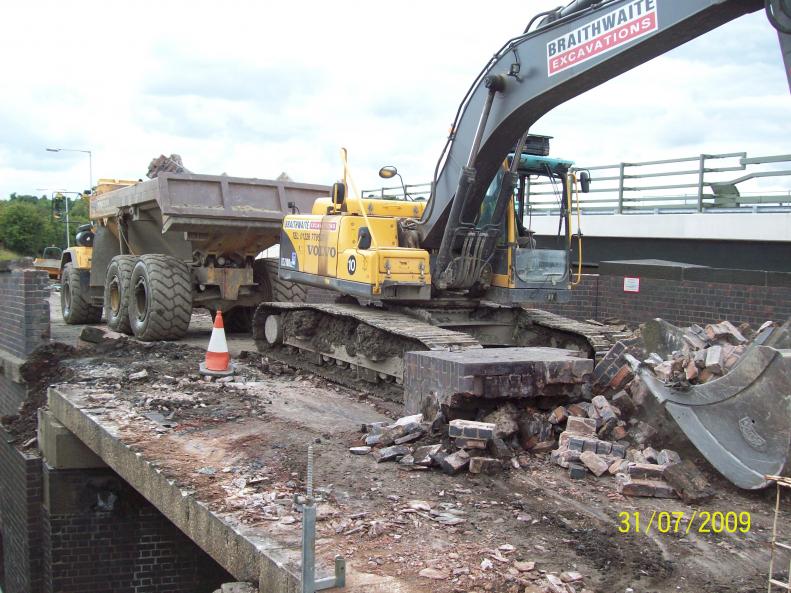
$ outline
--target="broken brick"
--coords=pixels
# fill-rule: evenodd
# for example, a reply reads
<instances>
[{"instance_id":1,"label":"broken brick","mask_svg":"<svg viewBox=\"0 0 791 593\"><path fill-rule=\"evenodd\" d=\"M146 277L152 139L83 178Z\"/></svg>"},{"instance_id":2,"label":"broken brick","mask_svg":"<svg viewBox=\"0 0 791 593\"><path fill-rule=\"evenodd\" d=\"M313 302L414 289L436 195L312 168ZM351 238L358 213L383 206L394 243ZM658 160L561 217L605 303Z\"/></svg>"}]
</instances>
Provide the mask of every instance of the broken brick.
<instances>
[{"instance_id":1,"label":"broken brick","mask_svg":"<svg viewBox=\"0 0 791 593\"><path fill-rule=\"evenodd\" d=\"M442 445L440 444L436 444L434 445L429 445L416 448L413 454L415 465L427 466L431 466L433 463L432 455L435 455L440 452Z\"/></svg>"},{"instance_id":2,"label":"broken brick","mask_svg":"<svg viewBox=\"0 0 791 593\"><path fill-rule=\"evenodd\" d=\"M569 416L566 425L566 432L578 435L587 436L593 436L596 431L596 423L594 419L573 416Z\"/></svg>"},{"instance_id":3,"label":"broken brick","mask_svg":"<svg viewBox=\"0 0 791 593\"><path fill-rule=\"evenodd\" d=\"M457 474L467 466L470 460L470 455L463 449L450 454L438 453L431 457L438 463L438 464L444 473L451 475Z\"/></svg>"},{"instance_id":4,"label":"broken brick","mask_svg":"<svg viewBox=\"0 0 791 593\"><path fill-rule=\"evenodd\" d=\"M596 444L596 448L595 452L599 455L609 455L612 450L612 443L605 441L600 440Z\"/></svg>"},{"instance_id":5,"label":"broken brick","mask_svg":"<svg viewBox=\"0 0 791 593\"><path fill-rule=\"evenodd\" d=\"M612 397L612 402L617 408L621 410L623 416L627 418L632 416L635 413L636 409L635 405L631 397L624 391L620 391Z\"/></svg>"},{"instance_id":6,"label":"broken brick","mask_svg":"<svg viewBox=\"0 0 791 593\"><path fill-rule=\"evenodd\" d=\"M552 424L562 424L568 418L568 414L567 409L563 406L558 406L549 414L548 421Z\"/></svg>"},{"instance_id":7,"label":"broken brick","mask_svg":"<svg viewBox=\"0 0 791 593\"><path fill-rule=\"evenodd\" d=\"M534 453L542 453L549 452L553 450L557 447L557 442L553 440L548 441L544 441L537 444L529 450Z\"/></svg>"},{"instance_id":8,"label":"broken brick","mask_svg":"<svg viewBox=\"0 0 791 593\"><path fill-rule=\"evenodd\" d=\"M643 479L647 478L654 479L661 479L663 476L664 466L650 463L631 463L628 467L628 474L634 478Z\"/></svg>"},{"instance_id":9,"label":"broken brick","mask_svg":"<svg viewBox=\"0 0 791 593\"><path fill-rule=\"evenodd\" d=\"M653 447L645 447L642 452L644 457L648 463L657 463L658 453Z\"/></svg>"},{"instance_id":10,"label":"broken brick","mask_svg":"<svg viewBox=\"0 0 791 593\"><path fill-rule=\"evenodd\" d=\"M500 460L486 457L474 457L469 460L469 472L472 474L494 474L502 471L502 463Z\"/></svg>"},{"instance_id":11,"label":"broken brick","mask_svg":"<svg viewBox=\"0 0 791 593\"><path fill-rule=\"evenodd\" d=\"M675 490L685 503L695 503L704 501L709 499L714 496L714 491L706 478L690 460L685 460L679 463L669 465L664 467L663 477Z\"/></svg>"},{"instance_id":12,"label":"broken brick","mask_svg":"<svg viewBox=\"0 0 791 593\"><path fill-rule=\"evenodd\" d=\"M623 474L617 474L616 479L617 489L619 493L628 496L653 497L673 497L672 488L666 483L660 480L640 479L636 479L630 476Z\"/></svg>"},{"instance_id":13,"label":"broken brick","mask_svg":"<svg viewBox=\"0 0 791 593\"><path fill-rule=\"evenodd\" d=\"M411 453L411 449L409 447L402 445L394 445L396 446L386 447L373 452L374 459L379 463L396 460L398 458Z\"/></svg>"},{"instance_id":14,"label":"broken brick","mask_svg":"<svg viewBox=\"0 0 791 593\"><path fill-rule=\"evenodd\" d=\"M474 449L481 450L486 449L487 445L487 440L464 438L455 438L454 444L457 448L462 449Z\"/></svg>"},{"instance_id":15,"label":"broken brick","mask_svg":"<svg viewBox=\"0 0 791 593\"><path fill-rule=\"evenodd\" d=\"M628 434L625 424L620 423L615 426L612 429L609 436L616 441L620 441L626 439Z\"/></svg>"},{"instance_id":16,"label":"broken brick","mask_svg":"<svg viewBox=\"0 0 791 593\"><path fill-rule=\"evenodd\" d=\"M504 441L500 438L493 438L488 443L488 449L492 456L498 459L507 459L512 457L512 451Z\"/></svg>"},{"instance_id":17,"label":"broken brick","mask_svg":"<svg viewBox=\"0 0 791 593\"><path fill-rule=\"evenodd\" d=\"M543 415L529 411L525 411L520 417L518 421L519 429L519 443L524 449L529 450L540 442L546 441L551 439L553 432L553 425L549 423Z\"/></svg>"},{"instance_id":18,"label":"broken brick","mask_svg":"<svg viewBox=\"0 0 791 593\"><path fill-rule=\"evenodd\" d=\"M735 345L742 344L747 341L738 329L734 326L729 321L725 320L717 324L710 324L706 326L705 331L708 338L713 341L727 341Z\"/></svg>"},{"instance_id":19,"label":"broken brick","mask_svg":"<svg viewBox=\"0 0 791 593\"><path fill-rule=\"evenodd\" d=\"M449 422L449 436L452 438L460 437L486 440L494 438L495 428L495 424L458 419Z\"/></svg>"},{"instance_id":20,"label":"broken brick","mask_svg":"<svg viewBox=\"0 0 791 593\"><path fill-rule=\"evenodd\" d=\"M709 347L706 351L705 370L715 374L722 374L724 367L724 354L723 347L718 345Z\"/></svg>"},{"instance_id":21,"label":"broken brick","mask_svg":"<svg viewBox=\"0 0 791 593\"><path fill-rule=\"evenodd\" d=\"M625 460L620 459L615 461L609 466L608 471L612 476L619 473L624 473L628 471L629 462Z\"/></svg>"},{"instance_id":22,"label":"broken brick","mask_svg":"<svg viewBox=\"0 0 791 593\"><path fill-rule=\"evenodd\" d=\"M588 472L585 466L578 463L571 463L568 465L569 473L569 477L572 479L584 479Z\"/></svg>"},{"instance_id":23,"label":"broken brick","mask_svg":"<svg viewBox=\"0 0 791 593\"><path fill-rule=\"evenodd\" d=\"M617 443L613 443L612 448L610 453L613 457L622 458L622 459L626 457L626 450L627 450L625 446Z\"/></svg>"},{"instance_id":24,"label":"broken brick","mask_svg":"<svg viewBox=\"0 0 791 593\"><path fill-rule=\"evenodd\" d=\"M689 381L693 381L698 377L699 371L698 367L693 359L689 361L684 370L685 374L685 378Z\"/></svg>"},{"instance_id":25,"label":"broken brick","mask_svg":"<svg viewBox=\"0 0 791 593\"><path fill-rule=\"evenodd\" d=\"M669 465L682 462L678 453L672 450L666 449L662 449L657 458L657 463L660 465Z\"/></svg>"},{"instance_id":26,"label":"broken brick","mask_svg":"<svg viewBox=\"0 0 791 593\"><path fill-rule=\"evenodd\" d=\"M642 421L638 421L633 428L629 431L632 439L635 443L644 444L654 437L657 433L655 428L647 423Z\"/></svg>"},{"instance_id":27,"label":"broken brick","mask_svg":"<svg viewBox=\"0 0 791 593\"><path fill-rule=\"evenodd\" d=\"M567 412L567 416L587 417L587 411L585 407L579 404L571 404L566 407Z\"/></svg>"},{"instance_id":28,"label":"broken brick","mask_svg":"<svg viewBox=\"0 0 791 593\"><path fill-rule=\"evenodd\" d=\"M506 438L516 433L519 429L517 421L520 414L514 404L509 402L499 407L485 416L482 420L481 424L494 425L494 437L502 438ZM481 439L492 438L481 435L477 437L471 437ZM470 436L466 434L462 436Z\"/></svg>"},{"instance_id":29,"label":"broken brick","mask_svg":"<svg viewBox=\"0 0 791 593\"><path fill-rule=\"evenodd\" d=\"M580 461L593 473L598 477L604 474L608 470L609 464L596 453L588 451L584 451L580 456Z\"/></svg>"}]
</instances>

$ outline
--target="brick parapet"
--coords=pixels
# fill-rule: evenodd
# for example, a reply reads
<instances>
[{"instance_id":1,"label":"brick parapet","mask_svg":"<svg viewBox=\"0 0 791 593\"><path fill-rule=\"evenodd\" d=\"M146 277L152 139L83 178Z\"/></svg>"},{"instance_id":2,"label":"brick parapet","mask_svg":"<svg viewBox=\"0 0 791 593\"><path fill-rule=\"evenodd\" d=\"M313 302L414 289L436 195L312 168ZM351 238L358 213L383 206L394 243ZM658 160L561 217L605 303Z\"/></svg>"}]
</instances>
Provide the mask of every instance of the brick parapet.
<instances>
[{"instance_id":1,"label":"brick parapet","mask_svg":"<svg viewBox=\"0 0 791 593\"><path fill-rule=\"evenodd\" d=\"M42 521L41 506L43 491L42 487L41 460L38 456L21 452L10 442L11 438L5 430L0 430L0 521L4 574L3 593L39 593L43 591L43 576Z\"/></svg>"},{"instance_id":2,"label":"brick parapet","mask_svg":"<svg viewBox=\"0 0 791 593\"><path fill-rule=\"evenodd\" d=\"M14 269L12 270L0 270L0 349L18 357L25 357L42 344L48 342L50 337L49 294L49 282L47 273L41 270L25 269Z\"/></svg>"}]
</instances>

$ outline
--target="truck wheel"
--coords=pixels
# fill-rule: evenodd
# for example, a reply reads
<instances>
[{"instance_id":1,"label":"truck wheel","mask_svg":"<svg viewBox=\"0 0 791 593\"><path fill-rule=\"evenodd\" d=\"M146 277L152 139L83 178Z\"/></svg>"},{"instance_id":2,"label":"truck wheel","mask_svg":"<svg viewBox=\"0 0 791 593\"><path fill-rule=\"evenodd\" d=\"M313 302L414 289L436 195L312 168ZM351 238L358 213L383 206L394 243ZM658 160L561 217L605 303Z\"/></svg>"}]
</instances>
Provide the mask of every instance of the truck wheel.
<instances>
[{"instance_id":1,"label":"truck wheel","mask_svg":"<svg viewBox=\"0 0 791 593\"><path fill-rule=\"evenodd\" d=\"M81 284L79 270L74 268L73 263L69 262L64 265L61 276L61 302L62 316L65 322L70 325L100 323L102 316L102 308L91 305L89 296Z\"/></svg>"},{"instance_id":2,"label":"truck wheel","mask_svg":"<svg viewBox=\"0 0 791 593\"><path fill-rule=\"evenodd\" d=\"M299 284L282 280L278 276L278 260L275 258L268 258L263 260L266 266L267 276L271 289L271 296L273 301L278 302L307 302L307 288Z\"/></svg>"},{"instance_id":3,"label":"truck wheel","mask_svg":"<svg viewBox=\"0 0 791 593\"><path fill-rule=\"evenodd\" d=\"M104 294L104 304L107 314L107 324L112 330L126 334L131 335L132 333L128 310L129 297L128 296L131 277L137 258L136 256L126 255L118 255L111 260L107 270Z\"/></svg>"},{"instance_id":4,"label":"truck wheel","mask_svg":"<svg viewBox=\"0 0 791 593\"><path fill-rule=\"evenodd\" d=\"M167 340L177 340L185 335L190 321L192 310L192 284L190 270L184 263L173 257L157 254L147 254L139 257L131 273L128 295L128 310L131 329L135 337L144 341Z\"/></svg>"}]
</instances>

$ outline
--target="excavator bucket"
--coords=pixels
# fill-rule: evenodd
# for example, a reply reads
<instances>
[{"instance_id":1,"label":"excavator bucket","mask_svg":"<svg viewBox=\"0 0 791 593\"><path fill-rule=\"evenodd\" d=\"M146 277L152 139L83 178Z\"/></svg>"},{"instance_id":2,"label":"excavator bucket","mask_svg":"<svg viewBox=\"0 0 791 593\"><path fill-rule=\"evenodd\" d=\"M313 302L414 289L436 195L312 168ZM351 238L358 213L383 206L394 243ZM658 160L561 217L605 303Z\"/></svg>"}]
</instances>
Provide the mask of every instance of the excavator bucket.
<instances>
[{"instance_id":1,"label":"excavator bucket","mask_svg":"<svg viewBox=\"0 0 791 593\"><path fill-rule=\"evenodd\" d=\"M756 345L749 349L729 373L718 379L683 390L671 389L654 376L649 369L629 355L630 363L652 393L675 420L685 434L715 468L738 487L746 489L760 489L770 484L765 475L791 475L791 350L779 350L768 346Z\"/></svg>"}]
</instances>

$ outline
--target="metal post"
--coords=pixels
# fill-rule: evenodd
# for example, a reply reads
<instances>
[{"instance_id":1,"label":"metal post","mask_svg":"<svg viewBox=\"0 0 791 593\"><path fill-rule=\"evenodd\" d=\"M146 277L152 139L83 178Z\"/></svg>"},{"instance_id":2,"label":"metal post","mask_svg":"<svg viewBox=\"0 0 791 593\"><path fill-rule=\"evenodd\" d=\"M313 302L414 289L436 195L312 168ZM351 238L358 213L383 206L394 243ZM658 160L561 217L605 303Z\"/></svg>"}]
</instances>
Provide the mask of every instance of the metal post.
<instances>
[{"instance_id":1,"label":"metal post","mask_svg":"<svg viewBox=\"0 0 791 593\"><path fill-rule=\"evenodd\" d=\"M703 190L704 186L705 164L706 154L701 154L699 158L699 166L698 189L698 204L697 206L698 212L703 212Z\"/></svg>"},{"instance_id":2,"label":"metal post","mask_svg":"<svg viewBox=\"0 0 791 593\"><path fill-rule=\"evenodd\" d=\"M66 221L65 225L66 229L66 238L67 250L70 246L70 233L69 210L69 200L68 196L64 196L65 201L66 215Z\"/></svg>"},{"instance_id":3,"label":"metal post","mask_svg":"<svg viewBox=\"0 0 791 593\"><path fill-rule=\"evenodd\" d=\"M625 169L625 163L621 162L619 168L619 177L618 198L617 213L622 215L623 211L624 185Z\"/></svg>"},{"instance_id":4,"label":"metal post","mask_svg":"<svg viewBox=\"0 0 791 593\"><path fill-rule=\"evenodd\" d=\"M315 593L321 590L331 588L345 588L345 559L339 555L335 557L335 565L334 576L322 578L317 580L315 576L316 509L315 502L313 496L313 447L309 444L308 451L308 458L306 482L306 499L302 509L303 518L302 525L302 532L301 577L302 581L301 588L301 593Z\"/></svg>"}]
</instances>

